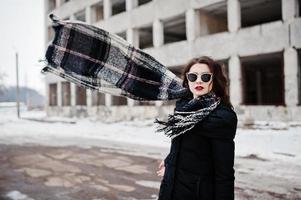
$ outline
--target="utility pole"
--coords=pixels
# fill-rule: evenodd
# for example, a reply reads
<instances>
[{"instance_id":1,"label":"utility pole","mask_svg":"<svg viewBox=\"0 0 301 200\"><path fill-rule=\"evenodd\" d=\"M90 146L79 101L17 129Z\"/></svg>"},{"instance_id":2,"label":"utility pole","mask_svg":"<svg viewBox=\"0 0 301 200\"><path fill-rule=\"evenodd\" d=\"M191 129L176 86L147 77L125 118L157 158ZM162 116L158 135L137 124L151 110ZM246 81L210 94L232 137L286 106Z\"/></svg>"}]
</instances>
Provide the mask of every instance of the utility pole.
<instances>
[{"instance_id":1,"label":"utility pole","mask_svg":"<svg viewBox=\"0 0 301 200\"><path fill-rule=\"evenodd\" d=\"M18 52L16 52L16 98L17 114L18 118L20 118L20 109L19 94L19 76L18 61Z\"/></svg>"},{"instance_id":2,"label":"utility pole","mask_svg":"<svg viewBox=\"0 0 301 200\"><path fill-rule=\"evenodd\" d=\"M28 84L27 78L27 74L25 71L24 76L25 90L24 90L26 98L26 105L25 103L27 110L30 108L30 98L29 93L27 85L28 86L27 82Z\"/></svg>"}]
</instances>

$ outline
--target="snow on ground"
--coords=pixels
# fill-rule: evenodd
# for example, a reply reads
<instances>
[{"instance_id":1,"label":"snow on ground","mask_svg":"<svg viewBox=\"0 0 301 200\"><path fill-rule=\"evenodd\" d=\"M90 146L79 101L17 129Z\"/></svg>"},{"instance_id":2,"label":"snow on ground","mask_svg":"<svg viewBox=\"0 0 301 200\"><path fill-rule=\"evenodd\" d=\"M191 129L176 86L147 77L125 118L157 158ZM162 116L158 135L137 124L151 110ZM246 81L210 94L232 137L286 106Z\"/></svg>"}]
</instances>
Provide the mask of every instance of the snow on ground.
<instances>
[{"instance_id":1,"label":"snow on ground","mask_svg":"<svg viewBox=\"0 0 301 200\"><path fill-rule=\"evenodd\" d=\"M103 123L99 121L96 121L90 118L81 119L54 117L47 118L48 122L59 121L63 123L48 123L30 120L26 120L26 118L35 119L44 119L45 115L43 111L33 111L31 112L24 112L20 114L23 119L17 119L13 114L15 113L8 113L2 114L0 111L0 126L1 138L17 136L21 136L19 139L16 137L15 140L10 142L14 143L23 142L21 139L27 140L31 139L36 140L44 140L43 138L55 137L56 138L70 138L74 137L78 138L101 139L130 143L147 145L164 146L169 143L169 139L159 133L154 133L155 129L152 125L153 120L128 122L110 123ZM76 122L74 124L69 122Z\"/></svg>"},{"instance_id":2,"label":"snow on ground","mask_svg":"<svg viewBox=\"0 0 301 200\"><path fill-rule=\"evenodd\" d=\"M21 115L23 119L16 118L15 110L11 108L0 108L0 143L5 144L24 144L31 143L43 145L49 145L53 146L76 145L81 146L85 140L92 141L93 145L101 140L125 143L133 147L136 145L149 146L168 149L171 141L162 133L155 132L156 125L152 122L155 120L134 121L126 122L104 123L97 121L92 118L77 119L73 118L51 117L46 117L45 111L28 111L22 110ZM265 129L262 130L238 128L235 140L235 150L236 156L247 156L254 154L261 158L281 160L288 162L301 163L301 127L299 126L279 130ZM48 120L48 122L35 121L39 119ZM24 118L37 119L35 120L29 120Z\"/></svg>"},{"instance_id":3,"label":"snow on ground","mask_svg":"<svg viewBox=\"0 0 301 200\"><path fill-rule=\"evenodd\" d=\"M22 192L16 191L12 191L10 192L5 196L11 199L12 200L35 200L31 198L30 199L27 195L20 193Z\"/></svg>"}]
</instances>

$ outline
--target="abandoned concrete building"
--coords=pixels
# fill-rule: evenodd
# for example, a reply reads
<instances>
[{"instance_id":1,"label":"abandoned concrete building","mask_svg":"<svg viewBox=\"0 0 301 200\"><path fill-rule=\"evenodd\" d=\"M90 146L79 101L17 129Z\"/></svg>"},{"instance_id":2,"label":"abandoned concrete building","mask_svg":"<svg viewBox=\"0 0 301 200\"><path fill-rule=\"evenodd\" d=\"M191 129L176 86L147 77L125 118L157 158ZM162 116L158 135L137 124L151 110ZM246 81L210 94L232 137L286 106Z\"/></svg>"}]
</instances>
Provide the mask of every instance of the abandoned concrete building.
<instances>
[{"instance_id":1,"label":"abandoned concrete building","mask_svg":"<svg viewBox=\"0 0 301 200\"><path fill-rule=\"evenodd\" d=\"M46 46L53 37L53 33L48 15L52 12L63 19L78 20L94 25L121 36L129 42L153 56L175 73L180 76L182 69L190 59L204 55L209 56L224 63L225 69L230 82L229 92L231 101L241 121L259 120L272 121L301 121L301 26L301 0L295 0L138 0L45 0L46 6L45 16L47 33ZM172 112L174 107L174 101L167 101L141 102L121 97L86 90L52 75L47 75L46 80L47 96L48 94L47 113L51 116L92 116L106 120L127 120L135 118L146 118L163 117Z\"/></svg>"}]
</instances>

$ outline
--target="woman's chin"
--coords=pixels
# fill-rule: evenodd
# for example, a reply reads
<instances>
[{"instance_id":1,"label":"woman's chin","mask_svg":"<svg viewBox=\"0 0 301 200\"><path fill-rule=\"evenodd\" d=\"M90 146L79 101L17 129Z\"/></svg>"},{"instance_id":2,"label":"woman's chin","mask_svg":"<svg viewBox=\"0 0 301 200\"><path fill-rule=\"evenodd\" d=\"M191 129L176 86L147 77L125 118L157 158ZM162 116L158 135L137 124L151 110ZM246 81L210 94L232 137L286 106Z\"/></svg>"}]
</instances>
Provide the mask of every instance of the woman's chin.
<instances>
[{"instance_id":1,"label":"woman's chin","mask_svg":"<svg viewBox=\"0 0 301 200\"><path fill-rule=\"evenodd\" d=\"M209 92L203 91L195 91L194 96L201 96L208 93Z\"/></svg>"}]
</instances>

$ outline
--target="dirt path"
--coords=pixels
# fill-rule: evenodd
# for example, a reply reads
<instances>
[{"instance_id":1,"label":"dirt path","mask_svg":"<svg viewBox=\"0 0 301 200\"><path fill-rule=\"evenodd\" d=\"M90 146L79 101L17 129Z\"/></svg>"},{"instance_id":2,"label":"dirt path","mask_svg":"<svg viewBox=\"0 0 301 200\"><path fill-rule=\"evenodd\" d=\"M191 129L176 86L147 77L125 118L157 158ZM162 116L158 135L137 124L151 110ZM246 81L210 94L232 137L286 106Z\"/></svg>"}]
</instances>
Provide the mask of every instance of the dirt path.
<instances>
[{"instance_id":1,"label":"dirt path","mask_svg":"<svg viewBox=\"0 0 301 200\"><path fill-rule=\"evenodd\" d=\"M118 199L123 200L146 199L156 199L158 193L160 182L160 178L155 173L158 162L156 159L126 154L116 153L112 149L96 147L90 148L81 148L72 146L66 147L26 146L6 145L0 145L0 192L3 199L13 199L34 200L78 200L86 199L89 200L111 200ZM237 158L235 166L236 172L236 199L301 199L301 181L300 177L301 165L294 166L289 163L277 162L259 158L255 155L250 156Z\"/></svg>"},{"instance_id":2,"label":"dirt path","mask_svg":"<svg viewBox=\"0 0 301 200\"><path fill-rule=\"evenodd\" d=\"M131 197L138 199L152 199L156 198L160 182L160 178L155 175L155 168L157 165L157 161L153 159L142 157L125 155L111 152L106 149L95 148L85 149L74 147L59 147L61 148L36 146L30 147L11 146L1 145L0 150L1 157L0 164L0 186L3 197L8 194L16 194L15 190L33 199L56 199L60 200L67 199L132 199Z\"/></svg>"}]
</instances>

